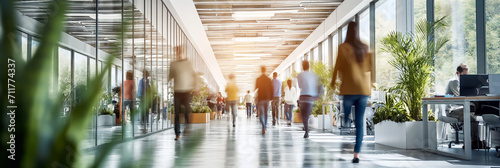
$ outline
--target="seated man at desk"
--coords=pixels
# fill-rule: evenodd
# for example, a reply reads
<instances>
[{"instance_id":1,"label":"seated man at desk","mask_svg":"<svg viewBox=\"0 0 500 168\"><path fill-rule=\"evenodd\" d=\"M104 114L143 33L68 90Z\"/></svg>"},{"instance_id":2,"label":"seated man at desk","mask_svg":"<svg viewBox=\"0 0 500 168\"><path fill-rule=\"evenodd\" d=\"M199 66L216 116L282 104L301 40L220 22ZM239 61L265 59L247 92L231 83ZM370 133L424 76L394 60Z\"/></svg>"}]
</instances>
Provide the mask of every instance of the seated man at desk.
<instances>
[{"instance_id":1,"label":"seated man at desk","mask_svg":"<svg viewBox=\"0 0 500 168\"><path fill-rule=\"evenodd\" d=\"M468 66L462 63L457 67L454 77L450 79L446 88L446 90L445 94L447 95L460 96L459 87L460 81L459 83L460 78L460 75L464 75L468 74ZM461 105L447 105L446 110L447 116L450 117L456 118L460 121L458 122L463 122L464 118L463 115L463 106ZM474 108L471 107L471 118L470 116L471 126L471 141L475 141L479 140L478 131L478 123L475 118L475 117L472 113L474 109Z\"/></svg>"}]
</instances>

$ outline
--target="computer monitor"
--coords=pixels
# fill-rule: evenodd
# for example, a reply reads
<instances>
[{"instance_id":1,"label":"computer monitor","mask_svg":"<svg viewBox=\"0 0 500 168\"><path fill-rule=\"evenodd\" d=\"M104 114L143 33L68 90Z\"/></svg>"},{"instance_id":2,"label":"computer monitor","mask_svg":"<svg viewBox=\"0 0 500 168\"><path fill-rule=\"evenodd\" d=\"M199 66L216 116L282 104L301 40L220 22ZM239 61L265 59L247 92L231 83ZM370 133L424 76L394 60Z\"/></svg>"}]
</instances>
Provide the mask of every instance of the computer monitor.
<instances>
[{"instance_id":1,"label":"computer monitor","mask_svg":"<svg viewBox=\"0 0 500 168\"><path fill-rule=\"evenodd\" d=\"M489 93L488 85L488 75L460 75L460 96L484 96Z\"/></svg>"}]
</instances>

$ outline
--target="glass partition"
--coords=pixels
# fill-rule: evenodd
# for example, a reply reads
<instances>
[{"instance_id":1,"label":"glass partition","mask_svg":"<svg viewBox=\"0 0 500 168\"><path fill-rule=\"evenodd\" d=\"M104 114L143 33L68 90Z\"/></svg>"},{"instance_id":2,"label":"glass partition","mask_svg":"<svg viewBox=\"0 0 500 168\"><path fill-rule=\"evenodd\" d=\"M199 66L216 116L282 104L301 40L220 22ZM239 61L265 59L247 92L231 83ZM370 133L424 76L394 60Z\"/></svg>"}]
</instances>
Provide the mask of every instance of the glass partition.
<instances>
[{"instance_id":1,"label":"glass partition","mask_svg":"<svg viewBox=\"0 0 500 168\"><path fill-rule=\"evenodd\" d=\"M500 1L496 0L485 0L486 26L486 39L487 71L488 74L500 74L500 36L499 38L500 30Z\"/></svg>"},{"instance_id":2,"label":"glass partition","mask_svg":"<svg viewBox=\"0 0 500 168\"><path fill-rule=\"evenodd\" d=\"M444 16L448 16L449 27L444 32L436 32L436 36L439 37L448 36L450 40L439 52L436 56L435 61L435 85L437 93L444 94L449 79L453 77L456 71L456 67L461 63L465 63L469 68L469 74L475 74L477 69L476 55L477 51L476 46L476 30L475 25L476 21L475 8L475 0L463 0L462 3L457 3L452 0L443 0L441 1L435 1L435 19L438 19Z\"/></svg>"},{"instance_id":3,"label":"glass partition","mask_svg":"<svg viewBox=\"0 0 500 168\"><path fill-rule=\"evenodd\" d=\"M395 83L396 73L396 69L391 66L387 64L393 57L389 54L381 51L382 46L381 41L387 34L396 29L396 0L384 0L382 1L378 1L375 5L375 37L376 41L375 45L376 61L376 82L380 86L390 87Z\"/></svg>"}]
</instances>

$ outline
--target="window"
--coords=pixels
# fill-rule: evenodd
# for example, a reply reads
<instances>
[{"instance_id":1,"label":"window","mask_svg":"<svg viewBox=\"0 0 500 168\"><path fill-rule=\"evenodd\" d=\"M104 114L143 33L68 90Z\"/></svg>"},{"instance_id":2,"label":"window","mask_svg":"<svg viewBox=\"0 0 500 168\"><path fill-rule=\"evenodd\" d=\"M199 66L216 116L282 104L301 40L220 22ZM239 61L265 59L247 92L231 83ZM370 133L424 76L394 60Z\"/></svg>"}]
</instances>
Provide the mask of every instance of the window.
<instances>
[{"instance_id":1,"label":"window","mask_svg":"<svg viewBox=\"0 0 500 168\"><path fill-rule=\"evenodd\" d=\"M376 81L380 86L384 86L389 87L393 85L396 77L396 69L389 65L388 64L389 61L392 60L392 56L388 53L382 52L381 49L383 47L380 41L384 38L387 34L396 29L396 0L386 0L384 1L377 1L375 9L375 35L376 41L375 45L376 61Z\"/></svg>"},{"instance_id":2,"label":"window","mask_svg":"<svg viewBox=\"0 0 500 168\"><path fill-rule=\"evenodd\" d=\"M316 61L320 61L319 58L319 53L318 46L314 48L313 51L313 60Z\"/></svg>"},{"instance_id":3,"label":"window","mask_svg":"<svg viewBox=\"0 0 500 168\"><path fill-rule=\"evenodd\" d=\"M116 82L116 66L114 65L112 65L111 70L111 88L115 87L116 85L117 87Z\"/></svg>"},{"instance_id":4,"label":"window","mask_svg":"<svg viewBox=\"0 0 500 168\"><path fill-rule=\"evenodd\" d=\"M426 16L427 9L426 11L427 0L414 0L414 22L417 23L421 20L426 20Z\"/></svg>"},{"instance_id":5,"label":"window","mask_svg":"<svg viewBox=\"0 0 500 168\"><path fill-rule=\"evenodd\" d=\"M468 65L470 74L474 74L477 73L476 50L476 29L475 0L462 0L460 4L453 0L443 0L439 1L435 1L435 18L437 19L448 15L449 27L444 32L436 32L436 37L448 36L450 40L437 54L435 60L435 92L440 93L444 93L449 79L455 74L456 68L460 63L464 63Z\"/></svg>"},{"instance_id":6,"label":"window","mask_svg":"<svg viewBox=\"0 0 500 168\"><path fill-rule=\"evenodd\" d=\"M74 87L76 87L79 85L87 86L87 60L88 58L86 56L76 52L74 52Z\"/></svg>"},{"instance_id":7,"label":"window","mask_svg":"<svg viewBox=\"0 0 500 168\"><path fill-rule=\"evenodd\" d=\"M37 50L39 46L39 42L38 42L39 40L35 38L32 38L31 54L32 57L36 52L36 50Z\"/></svg>"},{"instance_id":8,"label":"window","mask_svg":"<svg viewBox=\"0 0 500 168\"><path fill-rule=\"evenodd\" d=\"M485 6L486 18L486 46L487 68L487 74L500 74L500 1L496 0L486 0L485 2L486 8Z\"/></svg>"},{"instance_id":9,"label":"window","mask_svg":"<svg viewBox=\"0 0 500 168\"><path fill-rule=\"evenodd\" d=\"M90 58L89 67L88 66L89 70L89 79L92 79L96 77L96 60L92 58Z\"/></svg>"},{"instance_id":10,"label":"window","mask_svg":"<svg viewBox=\"0 0 500 168\"><path fill-rule=\"evenodd\" d=\"M348 25L346 25L342 27L342 43L346 41L345 40L347 32Z\"/></svg>"},{"instance_id":11,"label":"window","mask_svg":"<svg viewBox=\"0 0 500 168\"><path fill-rule=\"evenodd\" d=\"M370 44L370 14L368 9L367 9L360 13L359 18L359 32L360 40L369 46Z\"/></svg>"},{"instance_id":12,"label":"window","mask_svg":"<svg viewBox=\"0 0 500 168\"><path fill-rule=\"evenodd\" d=\"M328 60L330 60L328 56L329 56L329 51L328 53L329 49L328 51L330 45L329 44L329 40L327 39L321 43L322 45L322 62L326 64L326 65L330 65L330 61Z\"/></svg>"},{"instance_id":13,"label":"window","mask_svg":"<svg viewBox=\"0 0 500 168\"><path fill-rule=\"evenodd\" d=\"M335 66L336 58L338 54L338 36L336 32L335 32L333 36L332 37L332 59L331 57L333 65L331 66Z\"/></svg>"},{"instance_id":14,"label":"window","mask_svg":"<svg viewBox=\"0 0 500 168\"><path fill-rule=\"evenodd\" d=\"M27 51L28 47L28 43L27 34L23 33L21 33L21 45L22 57L24 61L27 61L27 57L28 55Z\"/></svg>"},{"instance_id":15,"label":"window","mask_svg":"<svg viewBox=\"0 0 500 168\"><path fill-rule=\"evenodd\" d=\"M58 49L58 80L59 92L62 93L65 98L70 95L71 89L71 74L72 76L71 69L71 51L60 47Z\"/></svg>"}]
</instances>

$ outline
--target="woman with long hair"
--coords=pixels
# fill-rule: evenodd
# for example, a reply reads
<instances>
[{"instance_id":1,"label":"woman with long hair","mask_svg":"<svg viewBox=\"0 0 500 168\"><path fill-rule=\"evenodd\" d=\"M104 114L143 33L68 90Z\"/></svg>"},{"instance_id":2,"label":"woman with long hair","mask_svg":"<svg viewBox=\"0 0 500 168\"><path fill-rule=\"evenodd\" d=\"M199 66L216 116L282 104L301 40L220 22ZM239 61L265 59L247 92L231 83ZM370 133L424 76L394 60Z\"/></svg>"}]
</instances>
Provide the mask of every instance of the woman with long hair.
<instances>
[{"instance_id":1,"label":"woman with long hair","mask_svg":"<svg viewBox=\"0 0 500 168\"><path fill-rule=\"evenodd\" d=\"M347 33L344 44L343 42L338 48L338 54L333 73L331 85L334 89L337 78L337 74L340 78L341 82L339 95L343 95L343 102L345 122L349 124L349 115L353 104L355 107L355 115L354 119L356 130L356 141L354 149L354 157L352 161L354 163L359 163L359 155L363 138L363 130L364 114L368 98L371 93L370 85L373 83L374 75L372 72L373 64L372 66L373 61L372 54L368 51L369 49L367 45L362 42L359 37L358 26L357 22L349 22Z\"/></svg>"}]
</instances>

